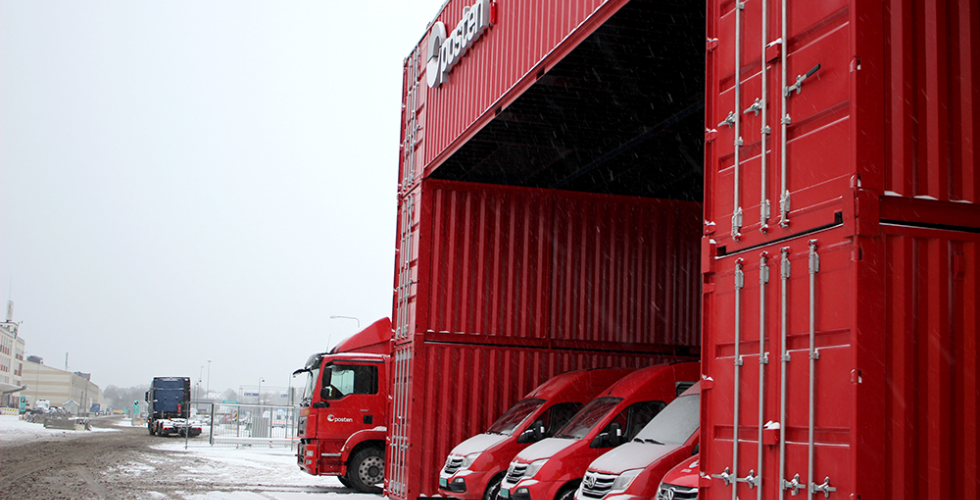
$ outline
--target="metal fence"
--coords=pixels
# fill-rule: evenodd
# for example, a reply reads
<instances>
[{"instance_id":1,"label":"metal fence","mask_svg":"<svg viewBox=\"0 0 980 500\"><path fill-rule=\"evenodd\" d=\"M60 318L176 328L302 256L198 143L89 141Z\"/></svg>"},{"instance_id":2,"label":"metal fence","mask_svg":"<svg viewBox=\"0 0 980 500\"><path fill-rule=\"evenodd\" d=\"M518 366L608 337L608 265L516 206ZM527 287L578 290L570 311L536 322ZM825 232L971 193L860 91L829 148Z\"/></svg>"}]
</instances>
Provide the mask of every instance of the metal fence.
<instances>
[{"instance_id":1,"label":"metal fence","mask_svg":"<svg viewBox=\"0 0 980 500\"><path fill-rule=\"evenodd\" d=\"M192 422L200 422L202 427L202 435L187 441L194 444L225 445L242 446L293 447L298 440L297 436L299 408L294 406L202 402L192 401Z\"/></svg>"}]
</instances>

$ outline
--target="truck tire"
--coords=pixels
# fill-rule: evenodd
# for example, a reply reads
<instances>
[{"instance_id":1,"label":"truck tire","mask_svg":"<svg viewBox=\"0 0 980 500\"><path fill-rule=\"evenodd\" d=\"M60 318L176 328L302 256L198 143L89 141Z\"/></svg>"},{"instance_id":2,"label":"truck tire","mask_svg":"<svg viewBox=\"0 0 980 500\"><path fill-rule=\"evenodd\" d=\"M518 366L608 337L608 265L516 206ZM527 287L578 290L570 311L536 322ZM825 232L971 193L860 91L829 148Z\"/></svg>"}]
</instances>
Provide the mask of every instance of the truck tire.
<instances>
[{"instance_id":1,"label":"truck tire","mask_svg":"<svg viewBox=\"0 0 980 500\"><path fill-rule=\"evenodd\" d=\"M370 447L359 451L353 456L348 465L347 472L347 480L355 490L365 493L381 493L382 489L384 469L384 451L378 448Z\"/></svg>"},{"instance_id":2,"label":"truck tire","mask_svg":"<svg viewBox=\"0 0 980 500\"><path fill-rule=\"evenodd\" d=\"M338 476L339 481L340 481L343 486L349 489L352 489L352 486L345 476Z\"/></svg>"},{"instance_id":3,"label":"truck tire","mask_svg":"<svg viewBox=\"0 0 980 500\"><path fill-rule=\"evenodd\" d=\"M483 500L497 500L501 487L502 480L504 476L503 475L499 475L492 478L489 482L486 490L483 496Z\"/></svg>"}]
</instances>

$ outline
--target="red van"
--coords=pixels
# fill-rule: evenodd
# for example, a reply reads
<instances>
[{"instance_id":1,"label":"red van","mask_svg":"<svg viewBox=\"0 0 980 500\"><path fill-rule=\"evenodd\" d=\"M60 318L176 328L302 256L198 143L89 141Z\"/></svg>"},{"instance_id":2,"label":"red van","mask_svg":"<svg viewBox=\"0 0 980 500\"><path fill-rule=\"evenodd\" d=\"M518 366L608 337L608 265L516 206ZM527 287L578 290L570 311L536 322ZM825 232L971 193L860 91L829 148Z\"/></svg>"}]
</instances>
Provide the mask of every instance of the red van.
<instances>
[{"instance_id":1,"label":"red van","mask_svg":"<svg viewBox=\"0 0 980 500\"><path fill-rule=\"evenodd\" d=\"M575 496L576 500L651 500L657 495L658 487L665 474L676 465L696 454L699 443L700 393L700 383L697 383L672 402L654 418L629 442L603 455L591 463Z\"/></svg>"},{"instance_id":2,"label":"red van","mask_svg":"<svg viewBox=\"0 0 980 500\"><path fill-rule=\"evenodd\" d=\"M495 500L509 463L517 453L534 443L550 437L600 392L606 389L635 369L601 368L597 369L571 371L553 377L535 389L501 416L485 433L474 436L462 442L451 451L439 478L439 492L444 495L465 500Z\"/></svg>"},{"instance_id":3,"label":"red van","mask_svg":"<svg viewBox=\"0 0 980 500\"><path fill-rule=\"evenodd\" d=\"M700 469L699 466L699 455L695 455L679 464L669 471L664 477L659 487L655 500L696 500L698 497L698 490Z\"/></svg>"},{"instance_id":4,"label":"red van","mask_svg":"<svg viewBox=\"0 0 980 500\"><path fill-rule=\"evenodd\" d=\"M681 393L696 382L700 375L700 365L697 361L657 365L639 370L625 377L594 399L552 437L534 444L519 453L511 463L500 489L500 498L516 500L571 500L579 486L589 464L602 454L619 445L630 441L662 410Z\"/></svg>"}]
</instances>

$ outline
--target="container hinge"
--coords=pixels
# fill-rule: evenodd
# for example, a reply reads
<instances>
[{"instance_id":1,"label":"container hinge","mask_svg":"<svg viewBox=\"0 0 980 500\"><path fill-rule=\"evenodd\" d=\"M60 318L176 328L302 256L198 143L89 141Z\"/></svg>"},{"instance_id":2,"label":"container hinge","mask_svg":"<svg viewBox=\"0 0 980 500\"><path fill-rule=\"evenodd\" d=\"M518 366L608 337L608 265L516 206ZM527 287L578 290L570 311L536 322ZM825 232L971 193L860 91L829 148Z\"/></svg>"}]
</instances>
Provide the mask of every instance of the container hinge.
<instances>
[{"instance_id":1,"label":"container hinge","mask_svg":"<svg viewBox=\"0 0 980 500\"><path fill-rule=\"evenodd\" d=\"M727 466L724 471L719 474L715 474L711 475L711 477L723 480L726 486L732 484L732 478L730 470Z\"/></svg>"},{"instance_id":2,"label":"container hinge","mask_svg":"<svg viewBox=\"0 0 980 500\"><path fill-rule=\"evenodd\" d=\"M706 41L706 50L710 52L717 48L719 43L719 39L715 38L707 38Z\"/></svg>"},{"instance_id":3,"label":"container hinge","mask_svg":"<svg viewBox=\"0 0 980 500\"><path fill-rule=\"evenodd\" d=\"M810 355L811 359L815 360L819 360L820 359L820 355L819 350L817 350L815 349Z\"/></svg>"},{"instance_id":4,"label":"container hinge","mask_svg":"<svg viewBox=\"0 0 980 500\"><path fill-rule=\"evenodd\" d=\"M789 221L788 216L791 208L790 199L791 196L789 191L785 191L780 198L780 226L785 227L789 225Z\"/></svg>"},{"instance_id":5,"label":"container hinge","mask_svg":"<svg viewBox=\"0 0 980 500\"><path fill-rule=\"evenodd\" d=\"M796 496L799 492L799 490L805 489L805 486L800 483L800 478L799 474L796 474L792 481L781 480L781 486L783 490L790 490L792 496Z\"/></svg>"},{"instance_id":6,"label":"container hinge","mask_svg":"<svg viewBox=\"0 0 980 500\"><path fill-rule=\"evenodd\" d=\"M811 274L815 274L819 272L820 265L820 261L819 256L816 251L817 240L810 240L809 245L810 249L809 260L809 271Z\"/></svg>"},{"instance_id":7,"label":"container hinge","mask_svg":"<svg viewBox=\"0 0 980 500\"><path fill-rule=\"evenodd\" d=\"M730 111L730 112L724 120L718 124L719 128L726 125L730 127L730 128L734 126L736 120L734 111Z\"/></svg>"},{"instance_id":8,"label":"container hinge","mask_svg":"<svg viewBox=\"0 0 980 500\"><path fill-rule=\"evenodd\" d=\"M761 133L765 135L769 135L771 134L771 130L769 126L765 126L761 128Z\"/></svg>"},{"instance_id":9,"label":"container hinge","mask_svg":"<svg viewBox=\"0 0 980 500\"><path fill-rule=\"evenodd\" d=\"M741 2L737 4L738 11L739 10L744 10L745 6L744 2Z\"/></svg>"},{"instance_id":10,"label":"container hinge","mask_svg":"<svg viewBox=\"0 0 980 500\"><path fill-rule=\"evenodd\" d=\"M802 75L798 75L795 83L785 89L785 96L789 98L794 90L798 94L800 94L802 90L802 86L803 82L811 76L822 67L818 64L810 69L806 74Z\"/></svg>"},{"instance_id":11,"label":"container hinge","mask_svg":"<svg viewBox=\"0 0 980 500\"><path fill-rule=\"evenodd\" d=\"M781 250L781 279L788 279L791 275L791 264L789 258L789 248L784 246Z\"/></svg>"},{"instance_id":12,"label":"container hinge","mask_svg":"<svg viewBox=\"0 0 980 500\"><path fill-rule=\"evenodd\" d=\"M814 483L810 483L810 492L814 494L820 493L824 493L825 498L829 498L831 492L836 490L836 488L830 486L830 480L827 476L822 484L818 485Z\"/></svg>"},{"instance_id":13,"label":"container hinge","mask_svg":"<svg viewBox=\"0 0 980 500\"><path fill-rule=\"evenodd\" d=\"M760 364L763 365L767 365L769 362L769 355L767 351L763 356L760 357Z\"/></svg>"},{"instance_id":14,"label":"container hinge","mask_svg":"<svg viewBox=\"0 0 980 500\"><path fill-rule=\"evenodd\" d=\"M743 366L744 362L744 360L741 356L737 358L736 358L734 362L734 365L737 366Z\"/></svg>"},{"instance_id":15,"label":"container hinge","mask_svg":"<svg viewBox=\"0 0 980 500\"><path fill-rule=\"evenodd\" d=\"M744 273L742 270L742 263L740 258L736 264L735 277L735 289L742 289L744 286Z\"/></svg>"},{"instance_id":16,"label":"container hinge","mask_svg":"<svg viewBox=\"0 0 980 500\"><path fill-rule=\"evenodd\" d=\"M754 470L750 470L749 474L743 478L736 478L734 482L742 482L748 484L749 489L752 489L756 487L761 485L761 476L756 476Z\"/></svg>"},{"instance_id":17,"label":"container hinge","mask_svg":"<svg viewBox=\"0 0 980 500\"><path fill-rule=\"evenodd\" d=\"M742 226L742 209L739 207L735 212L732 217L732 228L731 232L732 238L738 241L741 235L740 230Z\"/></svg>"},{"instance_id":18,"label":"container hinge","mask_svg":"<svg viewBox=\"0 0 980 500\"><path fill-rule=\"evenodd\" d=\"M767 264L767 253L763 252L760 258L760 285L764 285L768 283L770 278L770 270Z\"/></svg>"},{"instance_id":19,"label":"container hinge","mask_svg":"<svg viewBox=\"0 0 980 500\"><path fill-rule=\"evenodd\" d=\"M741 147L745 144L744 143L743 139L740 135L735 142L734 145L737 147Z\"/></svg>"},{"instance_id":20,"label":"container hinge","mask_svg":"<svg viewBox=\"0 0 980 500\"><path fill-rule=\"evenodd\" d=\"M759 98L756 98L753 104L749 107L743 111L743 114L747 114L751 112L758 116L762 109L762 105Z\"/></svg>"},{"instance_id":21,"label":"container hinge","mask_svg":"<svg viewBox=\"0 0 980 500\"><path fill-rule=\"evenodd\" d=\"M790 125L792 122L791 116L787 113L788 114L785 114L781 120L781 124L788 125Z\"/></svg>"},{"instance_id":22,"label":"container hinge","mask_svg":"<svg viewBox=\"0 0 980 500\"><path fill-rule=\"evenodd\" d=\"M760 205L760 231L764 233L768 232L768 226L767 222L771 215L770 204L769 200L765 198Z\"/></svg>"}]
</instances>

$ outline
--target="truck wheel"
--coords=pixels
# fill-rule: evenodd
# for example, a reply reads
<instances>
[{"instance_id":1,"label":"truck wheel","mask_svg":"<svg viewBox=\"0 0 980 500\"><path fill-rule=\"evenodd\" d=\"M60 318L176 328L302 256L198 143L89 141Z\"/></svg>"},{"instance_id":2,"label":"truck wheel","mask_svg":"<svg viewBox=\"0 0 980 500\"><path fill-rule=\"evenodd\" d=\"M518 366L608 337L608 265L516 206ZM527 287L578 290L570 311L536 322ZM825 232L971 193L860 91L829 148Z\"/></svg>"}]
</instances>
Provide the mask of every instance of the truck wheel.
<instances>
[{"instance_id":1,"label":"truck wheel","mask_svg":"<svg viewBox=\"0 0 980 500\"><path fill-rule=\"evenodd\" d=\"M364 448L356 453L349 463L347 473L347 479L353 488L364 493L381 493L382 489L378 486L383 483L384 465L384 452L377 448Z\"/></svg>"},{"instance_id":2,"label":"truck wheel","mask_svg":"<svg viewBox=\"0 0 980 500\"><path fill-rule=\"evenodd\" d=\"M502 480L503 476L499 475L492 478L488 484L487 488L483 497L483 500L497 500L501 487Z\"/></svg>"}]
</instances>

